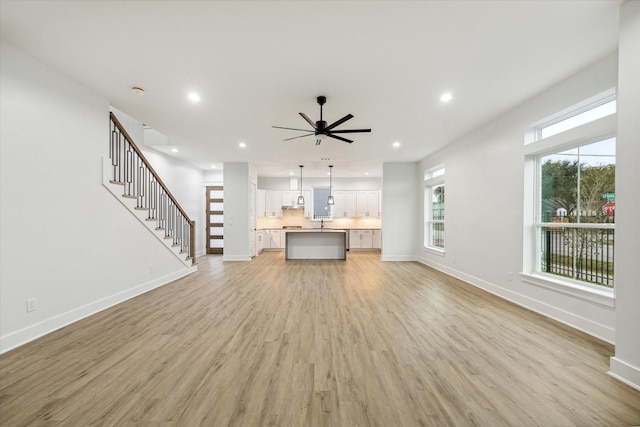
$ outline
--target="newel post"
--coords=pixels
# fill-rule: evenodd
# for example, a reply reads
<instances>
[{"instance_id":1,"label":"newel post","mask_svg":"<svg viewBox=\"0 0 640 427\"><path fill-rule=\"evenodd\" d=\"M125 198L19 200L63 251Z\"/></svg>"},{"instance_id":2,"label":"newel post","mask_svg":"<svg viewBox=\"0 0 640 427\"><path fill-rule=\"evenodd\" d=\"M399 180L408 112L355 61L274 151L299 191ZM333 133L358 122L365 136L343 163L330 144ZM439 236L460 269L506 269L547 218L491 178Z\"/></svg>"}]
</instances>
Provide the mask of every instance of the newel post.
<instances>
[{"instance_id":1,"label":"newel post","mask_svg":"<svg viewBox=\"0 0 640 427\"><path fill-rule=\"evenodd\" d=\"M192 265L196 265L196 221L194 220L195 221L191 221L190 230L190 251L192 258Z\"/></svg>"}]
</instances>

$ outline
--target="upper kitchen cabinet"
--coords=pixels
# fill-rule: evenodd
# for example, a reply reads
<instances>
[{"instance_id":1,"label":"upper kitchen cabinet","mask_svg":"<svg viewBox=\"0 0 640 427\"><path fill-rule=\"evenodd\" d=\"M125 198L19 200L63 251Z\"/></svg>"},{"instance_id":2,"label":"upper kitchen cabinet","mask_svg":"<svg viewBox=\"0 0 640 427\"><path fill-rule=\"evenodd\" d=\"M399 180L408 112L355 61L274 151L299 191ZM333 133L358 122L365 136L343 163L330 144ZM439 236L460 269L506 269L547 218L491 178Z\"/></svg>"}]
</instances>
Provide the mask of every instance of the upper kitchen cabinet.
<instances>
[{"instance_id":1,"label":"upper kitchen cabinet","mask_svg":"<svg viewBox=\"0 0 640 427\"><path fill-rule=\"evenodd\" d=\"M379 200L379 191L358 191L356 198L356 216L363 217L380 217Z\"/></svg>"}]
</instances>

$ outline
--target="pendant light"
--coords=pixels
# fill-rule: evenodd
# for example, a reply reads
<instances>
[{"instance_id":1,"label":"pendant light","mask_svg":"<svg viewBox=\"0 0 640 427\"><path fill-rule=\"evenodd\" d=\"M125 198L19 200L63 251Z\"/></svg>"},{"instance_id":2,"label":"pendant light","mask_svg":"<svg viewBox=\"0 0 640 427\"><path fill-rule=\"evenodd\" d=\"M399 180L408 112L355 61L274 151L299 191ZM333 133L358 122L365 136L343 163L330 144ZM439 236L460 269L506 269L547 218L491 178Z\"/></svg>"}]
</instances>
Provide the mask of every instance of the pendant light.
<instances>
[{"instance_id":1,"label":"pendant light","mask_svg":"<svg viewBox=\"0 0 640 427\"><path fill-rule=\"evenodd\" d=\"M302 171L303 165L299 165L300 169L300 194L297 200L297 205L304 205L304 198L302 194Z\"/></svg>"},{"instance_id":2,"label":"pendant light","mask_svg":"<svg viewBox=\"0 0 640 427\"><path fill-rule=\"evenodd\" d=\"M330 172L329 170L330 178L330 193L328 197L327 204L328 205L334 205L335 203L334 198L332 194L332 171L333 165L329 165Z\"/></svg>"}]
</instances>

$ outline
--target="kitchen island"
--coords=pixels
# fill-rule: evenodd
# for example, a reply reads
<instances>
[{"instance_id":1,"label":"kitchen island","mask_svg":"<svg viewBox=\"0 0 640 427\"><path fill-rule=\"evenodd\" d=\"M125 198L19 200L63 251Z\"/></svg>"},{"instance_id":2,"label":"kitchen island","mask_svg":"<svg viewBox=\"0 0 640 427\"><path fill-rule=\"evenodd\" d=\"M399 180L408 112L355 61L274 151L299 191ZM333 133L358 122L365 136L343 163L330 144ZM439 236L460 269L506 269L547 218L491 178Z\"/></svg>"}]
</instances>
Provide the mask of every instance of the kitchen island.
<instances>
[{"instance_id":1,"label":"kitchen island","mask_svg":"<svg viewBox=\"0 0 640 427\"><path fill-rule=\"evenodd\" d=\"M295 230L287 230L285 237L285 259L289 260L298 259L329 259L346 260L346 256L347 230L321 229L297 229Z\"/></svg>"}]
</instances>

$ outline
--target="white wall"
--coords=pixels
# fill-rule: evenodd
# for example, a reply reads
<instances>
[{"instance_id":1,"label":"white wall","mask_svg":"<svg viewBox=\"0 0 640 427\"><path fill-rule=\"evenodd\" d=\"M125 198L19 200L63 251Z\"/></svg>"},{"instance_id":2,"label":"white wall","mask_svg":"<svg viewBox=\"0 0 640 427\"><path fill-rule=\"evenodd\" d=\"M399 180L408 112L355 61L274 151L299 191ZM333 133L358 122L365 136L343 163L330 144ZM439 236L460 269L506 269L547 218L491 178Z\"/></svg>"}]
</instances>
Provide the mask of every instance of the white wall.
<instances>
[{"instance_id":1,"label":"white wall","mask_svg":"<svg viewBox=\"0 0 640 427\"><path fill-rule=\"evenodd\" d=\"M0 46L0 189L1 234L0 249L0 351L5 351L88 315L185 274L185 267L102 186L102 157L107 155L109 136L108 101L8 45L3 42ZM26 313L26 299L36 299L36 311Z\"/></svg>"},{"instance_id":2,"label":"white wall","mask_svg":"<svg viewBox=\"0 0 640 427\"><path fill-rule=\"evenodd\" d=\"M148 144L147 139L167 138L153 129L146 129L142 123L111 105L110 109L114 114L154 169L191 220L196 222L196 255L203 255L206 251L206 230L204 172L200 169L172 156L167 155L154 149L152 144Z\"/></svg>"},{"instance_id":3,"label":"white wall","mask_svg":"<svg viewBox=\"0 0 640 427\"><path fill-rule=\"evenodd\" d=\"M382 219L382 247L381 260L386 261L406 261L415 259L415 251L417 236L415 224L419 222L418 211L419 190L418 169L418 163L412 162L405 162L401 163L383 163Z\"/></svg>"},{"instance_id":4,"label":"white wall","mask_svg":"<svg viewBox=\"0 0 640 427\"><path fill-rule=\"evenodd\" d=\"M382 189L382 180L379 178L337 178L333 177L332 182L333 190L351 190L374 191L378 191ZM258 188L268 190L290 190L290 178L264 177L258 177ZM329 177L323 178L307 178L303 176L303 190L310 190L315 186L329 187ZM298 190L297 186L294 190ZM299 174L297 178L299 179Z\"/></svg>"},{"instance_id":5,"label":"white wall","mask_svg":"<svg viewBox=\"0 0 640 427\"><path fill-rule=\"evenodd\" d=\"M616 259L615 267L616 283L616 349L610 365L612 375L640 389L640 265L640 223L638 215L640 210L640 100L640 3L628 1L621 6L621 15L619 54L617 166L616 164Z\"/></svg>"},{"instance_id":6,"label":"white wall","mask_svg":"<svg viewBox=\"0 0 640 427\"><path fill-rule=\"evenodd\" d=\"M192 166L178 159L176 159L154 150L143 147L141 149L144 155L185 211L191 220L196 221L196 254L201 255L206 252L206 222L204 206L205 204L205 191L203 187L203 171Z\"/></svg>"},{"instance_id":7,"label":"white wall","mask_svg":"<svg viewBox=\"0 0 640 427\"><path fill-rule=\"evenodd\" d=\"M224 248L223 259L226 261L247 261L251 260L249 229L249 202L250 168L248 163L238 162L225 162L224 167Z\"/></svg>"},{"instance_id":8,"label":"white wall","mask_svg":"<svg viewBox=\"0 0 640 427\"><path fill-rule=\"evenodd\" d=\"M617 85L617 56L613 55L606 58L500 117L422 161L419 175L422 180L426 170L442 163L446 169L446 207L445 256L439 256L423 249L424 196L421 190L420 211L418 225L420 238L416 250L420 261L498 295L609 341L614 341L614 310L612 306L583 299L523 282L519 274L523 269L524 190L524 132L526 127L536 121ZM508 273L512 273L512 280L508 280Z\"/></svg>"}]
</instances>

